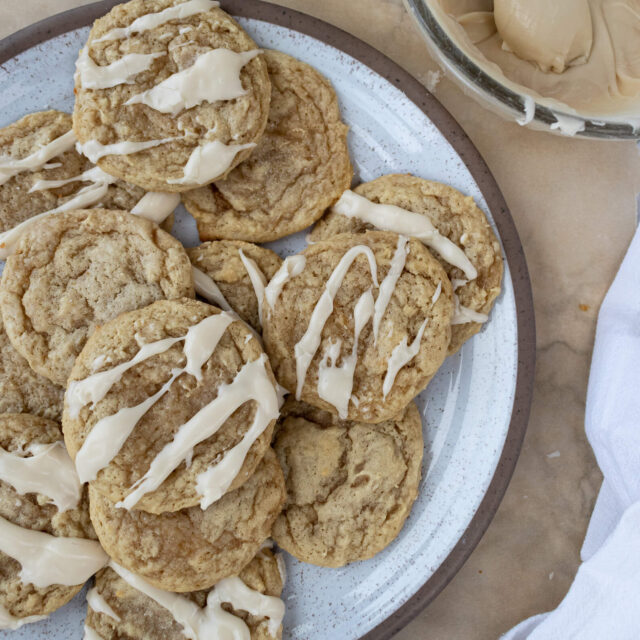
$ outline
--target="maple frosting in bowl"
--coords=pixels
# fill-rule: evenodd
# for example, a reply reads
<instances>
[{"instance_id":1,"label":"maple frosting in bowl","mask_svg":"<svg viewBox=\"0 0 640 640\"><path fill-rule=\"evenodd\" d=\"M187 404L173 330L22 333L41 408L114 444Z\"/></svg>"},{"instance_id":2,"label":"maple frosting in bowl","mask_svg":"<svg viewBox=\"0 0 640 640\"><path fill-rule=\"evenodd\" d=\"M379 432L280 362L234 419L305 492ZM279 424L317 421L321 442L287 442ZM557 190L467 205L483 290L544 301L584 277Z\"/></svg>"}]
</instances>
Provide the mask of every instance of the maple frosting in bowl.
<instances>
[{"instance_id":1,"label":"maple frosting in bowl","mask_svg":"<svg viewBox=\"0 0 640 640\"><path fill-rule=\"evenodd\" d=\"M465 89L485 105L502 115L534 128L551 130L566 134L605 138L638 138L640 134L640 0L406 0L407 6L419 25L437 59Z\"/></svg>"}]
</instances>

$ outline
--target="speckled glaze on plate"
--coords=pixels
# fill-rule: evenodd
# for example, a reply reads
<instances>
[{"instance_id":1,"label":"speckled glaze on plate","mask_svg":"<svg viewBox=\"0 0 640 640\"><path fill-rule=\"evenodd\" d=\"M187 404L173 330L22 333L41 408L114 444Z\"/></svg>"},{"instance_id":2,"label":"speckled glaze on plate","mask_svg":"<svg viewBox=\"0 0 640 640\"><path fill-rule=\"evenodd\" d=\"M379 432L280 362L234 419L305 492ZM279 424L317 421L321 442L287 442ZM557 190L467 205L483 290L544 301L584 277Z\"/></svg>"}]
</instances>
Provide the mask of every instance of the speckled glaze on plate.
<instances>
[{"instance_id":1,"label":"speckled glaze on plate","mask_svg":"<svg viewBox=\"0 0 640 640\"><path fill-rule=\"evenodd\" d=\"M464 562L485 531L503 495L516 462L528 418L533 380L535 337L531 291L524 255L513 222L498 188L480 155L454 120L418 82L377 51L340 30L308 16L256 0L223 0L222 6L236 17L261 46L279 49L313 65L330 78L339 94L344 121L350 126L349 142L358 180L365 181L388 172L407 172L447 183L474 197L489 217L502 242L506 259L503 289L487 326L454 356L450 357L418 402L423 418L426 445L420 496L400 536L376 558L335 570L304 565L287 556L288 580L284 594L287 607L284 638L291 640L389 639L439 593ZM29 112L47 108L72 109L74 60L88 33L88 25L117 2L107 0L46 19L0 42L0 127ZM12 632L0 632L0 637L58 640L81 639L85 607L84 592L47 620ZM179 209L173 233L190 247L198 242L194 221ZM305 231L269 245L284 256L303 248Z\"/></svg>"}]
</instances>

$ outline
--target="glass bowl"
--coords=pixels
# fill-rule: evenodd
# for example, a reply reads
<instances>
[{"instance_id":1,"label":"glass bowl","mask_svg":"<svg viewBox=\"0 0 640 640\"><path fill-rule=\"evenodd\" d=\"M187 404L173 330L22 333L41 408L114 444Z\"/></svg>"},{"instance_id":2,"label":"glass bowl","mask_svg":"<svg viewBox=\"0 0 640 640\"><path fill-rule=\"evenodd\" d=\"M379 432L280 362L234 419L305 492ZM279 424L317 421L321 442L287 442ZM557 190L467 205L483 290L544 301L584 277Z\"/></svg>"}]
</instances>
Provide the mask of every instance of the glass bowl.
<instances>
[{"instance_id":1,"label":"glass bowl","mask_svg":"<svg viewBox=\"0 0 640 640\"><path fill-rule=\"evenodd\" d=\"M554 133L600 139L619 140L640 140L640 129L635 128L630 124L604 119L592 119L554 109L534 101L531 97L517 93L488 74L463 52L449 36L425 1L426 0L404 0L406 8L415 21L427 44L431 54L434 58L462 88L464 92L470 95L485 107L506 119L515 121L532 129L550 131Z\"/></svg>"}]
</instances>

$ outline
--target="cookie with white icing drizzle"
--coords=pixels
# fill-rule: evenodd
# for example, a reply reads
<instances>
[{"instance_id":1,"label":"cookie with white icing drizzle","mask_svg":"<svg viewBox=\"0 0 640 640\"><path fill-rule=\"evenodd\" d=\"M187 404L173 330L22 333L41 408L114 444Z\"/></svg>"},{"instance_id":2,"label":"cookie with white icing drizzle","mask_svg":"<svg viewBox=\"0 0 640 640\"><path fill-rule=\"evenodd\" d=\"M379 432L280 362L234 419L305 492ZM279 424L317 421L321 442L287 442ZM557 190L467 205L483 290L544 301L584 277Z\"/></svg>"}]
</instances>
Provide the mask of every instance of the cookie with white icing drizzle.
<instances>
[{"instance_id":1,"label":"cookie with white icing drizzle","mask_svg":"<svg viewBox=\"0 0 640 640\"><path fill-rule=\"evenodd\" d=\"M209 591L199 591L186 594L176 594L155 589L143 580L113 564L96 575L96 585L89 603L85 626L85 638L108 640L146 640L159 637L165 640L208 640L212 638L249 638L253 640L280 640L282 631L281 623L285 605L280 598L285 580L281 563L269 549L263 549L242 570L238 576L223 580Z\"/></svg>"},{"instance_id":2,"label":"cookie with white icing drizzle","mask_svg":"<svg viewBox=\"0 0 640 640\"><path fill-rule=\"evenodd\" d=\"M450 339L453 305L451 285L441 265L418 240L387 232L371 231L361 234L342 234L309 246L299 255L288 258L266 289L263 330L265 345L279 383L302 400L348 419L373 423L392 418L425 387L444 360Z\"/></svg>"},{"instance_id":3,"label":"cookie with white icing drizzle","mask_svg":"<svg viewBox=\"0 0 640 640\"><path fill-rule=\"evenodd\" d=\"M375 215L375 204L392 205L406 211L380 210L381 221L385 230L421 235L421 239L441 262L454 286L456 297L456 311L454 315L449 353L455 353L465 341L480 331L500 291L503 271L503 263L500 245L485 215L470 197L447 185L408 175L392 174L355 187L356 198L349 192L318 222L310 235L310 240L317 241L344 232L360 232L381 226L371 215ZM373 208L357 201L357 195L373 203ZM416 219L416 214L426 217L427 222ZM432 231L434 227L439 236L434 239Z\"/></svg>"},{"instance_id":4,"label":"cookie with white icing drizzle","mask_svg":"<svg viewBox=\"0 0 640 640\"><path fill-rule=\"evenodd\" d=\"M349 188L353 174L347 146L347 127L342 123L336 94L329 81L314 68L281 52L267 50L264 55L271 80L271 106L266 131L251 156L224 179L206 187L183 194L183 203L196 219L201 239L229 238L263 242L274 240L306 228L320 217L328 206L334 203L345 189Z\"/></svg>"},{"instance_id":5,"label":"cookie with white icing drizzle","mask_svg":"<svg viewBox=\"0 0 640 640\"><path fill-rule=\"evenodd\" d=\"M263 291L266 284L280 268L282 260L277 254L270 250L247 242L227 240L207 242L201 245L187 250L193 266L213 281L230 308L257 331L261 332L261 313ZM208 295L206 286L200 286L200 281L197 275L194 279L196 292L212 304L219 306L215 299Z\"/></svg>"},{"instance_id":6,"label":"cookie with white icing drizzle","mask_svg":"<svg viewBox=\"0 0 640 640\"><path fill-rule=\"evenodd\" d=\"M9 340L0 316L0 413L28 413L54 420L60 420L62 413L64 389L32 370L27 361L14 349Z\"/></svg>"},{"instance_id":7,"label":"cookie with white icing drizzle","mask_svg":"<svg viewBox=\"0 0 640 640\"><path fill-rule=\"evenodd\" d=\"M158 515L115 508L114 504L94 489L89 489L91 518L100 542L112 559L157 587L173 592L185 592L208 588L223 578L237 574L253 557L270 534L272 524L280 512L285 498L284 480L282 470L273 452L270 448L254 473L241 487L226 494L204 511L198 507Z\"/></svg>"},{"instance_id":8,"label":"cookie with white icing drizzle","mask_svg":"<svg viewBox=\"0 0 640 640\"><path fill-rule=\"evenodd\" d=\"M274 448L285 472L287 499L283 512L276 521L272 535L277 544L300 560L321 566L338 567L354 561L370 558L387 546L399 534L417 496L423 450L422 422L416 405L412 402L396 417L374 425L340 420L330 413L290 398L285 402L274 439Z\"/></svg>"},{"instance_id":9,"label":"cookie with white icing drizzle","mask_svg":"<svg viewBox=\"0 0 640 640\"><path fill-rule=\"evenodd\" d=\"M174 511L198 505L205 509L225 494L247 481L268 449L280 402L270 364L253 332L236 317L196 300L159 301L148 307L124 314L98 328L87 342L72 371L66 393L63 421L64 437L81 479L121 507L157 513Z\"/></svg>"},{"instance_id":10,"label":"cookie with white icing drizzle","mask_svg":"<svg viewBox=\"0 0 640 640\"><path fill-rule=\"evenodd\" d=\"M44 616L68 602L81 588L83 583L108 559L95 540L95 534L89 519L88 501L65 449L60 428L55 422L27 414L5 414L0 416L0 627L16 628L33 616Z\"/></svg>"},{"instance_id":11,"label":"cookie with white icing drizzle","mask_svg":"<svg viewBox=\"0 0 640 640\"><path fill-rule=\"evenodd\" d=\"M141 214L149 216L151 211L141 210L149 199L144 190L105 173L76 151L71 115L53 110L30 114L0 130L0 259L4 259L18 238L17 227L23 228L32 217L56 211L96 207L129 211L137 207ZM174 194L156 194L161 201L156 201L153 212L158 217L154 220L161 224L177 206ZM170 228L173 219L164 222L165 228Z\"/></svg>"},{"instance_id":12,"label":"cookie with white icing drizzle","mask_svg":"<svg viewBox=\"0 0 640 640\"><path fill-rule=\"evenodd\" d=\"M6 332L13 346L28 362L35 371L60 385L65 384L74 362L88 336L95 327L126 311L145 306L159 299L176 299L194 296L190 261L181 243L150 221L125 212L94 209L53 214L30 224L18 241L16 252L7 259L0 286L0 303Z\"/></svg>"},{"instance_id":13,"label":"cookie with white icing drizzle","mask_svg":"<svg viewBox=\"0 0 640 640\"><path fill-rule=\"evenodd\" d=\"M74 127L82 152L107 172L152 191L186 191L221 178L250 154L265 128L269 111L270 85L265 63L257 46L241 27L212 0L133 0L117 6L95 22L76 64L76 99L73 117Z\"/></svg>"}]
</instances>

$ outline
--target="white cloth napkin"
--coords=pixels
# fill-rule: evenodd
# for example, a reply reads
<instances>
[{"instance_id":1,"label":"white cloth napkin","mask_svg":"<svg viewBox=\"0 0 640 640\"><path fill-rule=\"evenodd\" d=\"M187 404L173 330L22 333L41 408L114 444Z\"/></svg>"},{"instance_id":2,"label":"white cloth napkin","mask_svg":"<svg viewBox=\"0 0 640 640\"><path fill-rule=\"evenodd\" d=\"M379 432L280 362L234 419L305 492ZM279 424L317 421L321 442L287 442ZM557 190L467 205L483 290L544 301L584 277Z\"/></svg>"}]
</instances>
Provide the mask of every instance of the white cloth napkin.
<instances>
[{"instance_id":1,"label":"white cloth napkin","mask_svg":"<svg viewBox=\"0 0 640 640\"><path fill-rule=\"evenodd\" d=\"M527 619L503 636L501 640L640 640L640 230L638 230L616 277L604 300L599 315L586 404L586 432L604 476L604 481L598 497L581 552L583 562L567 595L556 610Z\"/></svg>"}]
</instances>

